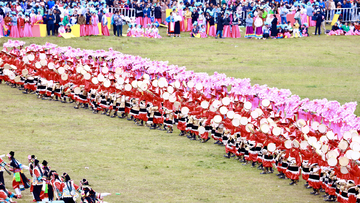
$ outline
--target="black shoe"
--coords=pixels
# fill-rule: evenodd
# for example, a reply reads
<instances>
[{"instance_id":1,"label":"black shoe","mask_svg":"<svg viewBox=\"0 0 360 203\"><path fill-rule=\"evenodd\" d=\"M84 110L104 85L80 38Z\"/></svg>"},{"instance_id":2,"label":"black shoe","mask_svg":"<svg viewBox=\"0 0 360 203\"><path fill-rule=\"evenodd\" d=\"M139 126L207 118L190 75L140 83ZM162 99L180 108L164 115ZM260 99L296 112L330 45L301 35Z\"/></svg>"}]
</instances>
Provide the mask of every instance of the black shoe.
<instances>
[{"instance_id":1,"label":"black shoe","mask_svg":"<svg viewBox=\"0 0 360 203\"><path fill-rule=\"evenodd\" d=\"M285 176L283 175L278 177L280 178L278 179L285 179Z\"/></svg>"},{"instance_id":2,"label":"black shoe","mask_svg":"<svg viewBox=\"0 0 360 203\"><path fill-rule=\"evenodd\" d=\"M324 201L333 202L336 200L334 199L327 198L329 199L324 199Z\"/></svg>"},{"instance_id":3,"label":"black shoe","mask_svg":"<svg viewBox=\"0 0 360 203\"><path fill-rule=\"evenodd\" d=\"M206 138L208 139L203 140L203 143L205 143L210 140L210 138Z\"/></svg>"},{"instance_id":4,"label":"black shoe","mask_svg":"<svg viewBox=\"0 0 360 203\"><path fill-rule=\"evenodd\" d=\"M312 187L311 186L307 186L306 189L311 189Z\"/></svg>"},{"instance_id":5,"label":"black shoe","mask_svg":"<svg viewBox=\"0 0 360 203\"><path fill-rule=\"evenodd\" d=\"M289 183L289 185L294 185L295 183L295 181L291 181L293 182Z\"/></svg>"},{"instance_id":6,"label":"black shoe","mask_svg":"<svg viewBox=\"0 0 360 203\"><path fill-rule=\"evenodd\" d=\"M229 159L230 157L231 156L225 155L224 156L224 157Z\"/></svg>"},{"instance_id":7,"label":"black shoe","mask_svg":"<svg viewBox=\"0 0 360 203\"><path fill-rule=\"evenodd\" d=\"M309 186L308 185L308 183L304 184L305 187Z\"/></svg>"},{"instance_id":8,"label":"black shoe","mask_svg":"<svg viewBox=\"0 0 360 203\"><path fill-rule=\"evenodd\" d=\"M75 106L74 109L78 109L80 108Z\"/></svg>"},{"instance_id":9,"label":"black shoe","mask_svg":"<svg viewBox=\"0 0 360 203\"><path fill-rule=\"evenodd\" d=\"M279 174L276 174L276 176L280 176L284 174L281 173L277 173Z\"/></svg>"},{"instance_id":10,"label":"black shoe","mask_svg":"<svg viewBox=\"0 0 360 203\"><path fill-rule=\"evenodd\" d=\"M25 92L21 92L24 94L28 94L28 92L24 91Z\"/></svg>"},{"instance_id":11,"label":"black shoe","mask_svg":"<svg viewBox=\"0 0 360 203\"><path fill-rule=\"evenodd\" d=\"M267 174L267 172L262 172L259 174Z\"/></svg>"},{"instance_id":12,"label":"black shoe","mask_svg":"<svg viewBox=\"0 0 360 203\"><path fill-rule=\"evenodd\" d=\"M219 144L219 141L217 141L213 144Z\"/></svg>"}]
</instances>

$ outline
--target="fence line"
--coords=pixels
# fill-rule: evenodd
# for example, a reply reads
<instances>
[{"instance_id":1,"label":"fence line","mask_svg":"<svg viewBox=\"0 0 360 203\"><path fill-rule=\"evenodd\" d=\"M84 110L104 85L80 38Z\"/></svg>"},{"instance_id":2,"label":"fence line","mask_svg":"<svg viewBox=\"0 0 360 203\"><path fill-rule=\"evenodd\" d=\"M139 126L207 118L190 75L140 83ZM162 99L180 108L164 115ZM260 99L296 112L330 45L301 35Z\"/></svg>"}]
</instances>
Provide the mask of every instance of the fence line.
<instances>
[{"instance_id":1,"label":"fence line","mask_svg":"<svg viewBox=\"0 0 360 203\"><path fill-rule=\"evenodd\" d=\"M110 12L113 13L116 11L119 11L120 13L120 15L124 15L126 17L136 17L136 9L132 8L110 8ZM153 17L154 16L154 12L152 10L150 13L150 17Z\"/></svg>"},{"instance_id":2,"label":"fence line","mask_svg":"<svg viewBox=\"0 0 360 203\"><path fill-rule=\"evenodd\" d=\"M334 15L338 13L340 14L339 19L340 21L349 22L353 22L359 20L360 14L360 9L356 8L335 8L337 9L326 10L325 13L325 22L331 22L333 19Z\"/></svg>"}]
</instances>

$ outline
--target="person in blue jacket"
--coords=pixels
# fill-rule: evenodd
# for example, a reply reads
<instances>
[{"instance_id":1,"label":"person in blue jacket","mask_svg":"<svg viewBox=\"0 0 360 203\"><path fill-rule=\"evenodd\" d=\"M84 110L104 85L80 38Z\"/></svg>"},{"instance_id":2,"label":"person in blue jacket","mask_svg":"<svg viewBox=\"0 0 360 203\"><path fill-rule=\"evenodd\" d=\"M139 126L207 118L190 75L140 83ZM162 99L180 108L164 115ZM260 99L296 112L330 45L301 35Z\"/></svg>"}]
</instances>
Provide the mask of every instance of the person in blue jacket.
<instances>
[{"instance_id":1,"label":"person in blue jacket","mask_svg":"<svg viewBox=\"0 0 360 203\"><path fill-rule=\"evenodd\" d=\"M113 35L116 36L116 25L114 20L114 16L116 15L112 15L111 18L111 24L113 27Z\"/></svg>"},{"instance_id":2,"label":"person in blue jacket","mask_svg":"<svg viewBox=\"0 0 360 203\"><path fill-rule=\"evenodd\" d=\"M174 36L174 28L175 20L173 14L173 12L170 12L170 14L166 19L167 24L168 22L168 36Z\"/></svg>"},{"instance_id":3,"label":"person in blue jacket","mask_svg":"<svg viewBox=\"0 0 360 203\"><path fill-rule=\"evenodd\" d=\"M151 24L150 16L151 12L150 5L149 3L143 10L143 16L144 20L143 21L143 25L141 26L145 27L147 24Z\"/></svg>"},{"instance_id":4,"label":"person in blue jacket","mask_svg":"<svg viewBox=\"0 0 360 203\"><path fill-rule=\"evenodd\" d=\"M52 36L55 36L55 26L54 24L55 20L55 16L51 13L50 12L47 16L47 33L49 37L50 35L50 31L52 32Z\"/></svg>"}]
</instances>

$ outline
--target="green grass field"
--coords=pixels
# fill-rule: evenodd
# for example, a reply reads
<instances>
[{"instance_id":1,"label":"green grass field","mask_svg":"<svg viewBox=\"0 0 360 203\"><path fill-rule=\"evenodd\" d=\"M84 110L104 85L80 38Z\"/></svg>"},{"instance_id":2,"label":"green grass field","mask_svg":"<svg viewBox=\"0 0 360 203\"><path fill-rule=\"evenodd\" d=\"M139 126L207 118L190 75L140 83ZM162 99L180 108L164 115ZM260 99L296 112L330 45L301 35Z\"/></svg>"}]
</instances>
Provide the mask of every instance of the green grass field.
<instances>
[{"instance_id":1,"label":"green grass field","mask_svg":"<svg viewBox=\"0 0 360 203\"><path fill-rule=\"evenodd\" d=\"M11 150L15 151L17 159L26 164L27 155L34 154L41 160L46 159L51 167L60 173L67 172L77 182L83 178L87 178L94 189L99 192L112 192L112 196L105 198L109 202L323 202L320 196L313 197L303 186L303 180L296 186L288 186L289 180L278 180L275 175L259 175L260 171L233 160L223 158L224 148L213 145L211 141L203 144L178 136L176 131L172 134L137 126L130 121L93 114L88 110L75 110L72 105L35 99L35 95L24 95L19 91L1 83L0 90L1 115L0 120L0 135L3 145L1 154L7 153ZM313 37L298 39L266 40L228 39L217 40L213 39L190 39L187 34L182 34L182 38L166 38L162 29L162 39L100 37L87 37L67 40L55 37L22 39L28 45L32 43L42 44L49 42L64 46L92 49L107 49L111 47L123 53L142 56L155 60L161 60L181 66L186 66L188 70L211 73L215 71L239 78L250 78L253 84L266 84L271 87L288 88L295 94L312 99L325 98L342 102L359 101L358 78L360 71L357 60L360 53L360 42L357 36L335 37ZM30 192L25 191L25 198L19 202L31 202ZM4 175L10 189L10 176ZM0 44L6 42L8 38L0 38Z\"/></svg>"}]
</instances>

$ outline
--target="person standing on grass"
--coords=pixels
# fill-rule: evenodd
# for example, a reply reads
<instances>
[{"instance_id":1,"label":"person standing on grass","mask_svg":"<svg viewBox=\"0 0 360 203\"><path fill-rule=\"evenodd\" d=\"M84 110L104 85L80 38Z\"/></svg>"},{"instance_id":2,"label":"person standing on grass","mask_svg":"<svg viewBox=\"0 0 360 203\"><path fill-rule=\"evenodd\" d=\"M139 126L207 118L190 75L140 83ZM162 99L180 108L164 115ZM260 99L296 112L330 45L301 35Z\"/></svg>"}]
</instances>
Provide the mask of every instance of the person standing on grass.
<instances>
[{"instance_id":1,"label":"person standing on grass","mask_svg":"<svg viewBox=\"0 0 360 203\"><path fill-rule=\"evenodd\" d=\"M273 18L271 21L271 37L272 39L276 39L277 37L277 33L278 35L277 30L277 24L278 20L276 16L277 15L273 15L272 14Z\"/></svg>"},{"instance_id":2,"label":"person standing on grass","mask_svg":"<svg viewBox=\"0 0 360 203\"><path fill-rule=\"evenodd\" d=\"M102 15L101 20L101 24L102 28L101 26L102 35L106 36L110 36L109 31L107 26L108 22L106 15L105 16L106 12L104 11L103 10L104 15Z\"/></svg>"},{"instance_id":3,"label":"person standing on grass","mask_svg":"<svg viewBox=\"0 0 360 203\"><path fill-rule=\"evenodd\" d=\"M113 28L113 35L116 36L116 25L114 21L114 17L117 12L116 10L113 15L111 17L111 24Z\"/></svg>"},{"instance_id":4,"label":"person standing on grass","mask_svg":"<svg viewBox=\"0 0 360 203\"><path fill-rule=\"evenodd\" d=\"M182 21L182 17L180 16L178 10L175 14L174 19L175 22L174 27L174 36L176 37L180 37L181 28L180 23Z\"/></svg>"},{"instance_id":5,"label":"person standing on grass","mask_svg":"<svg viewBox=\"0 0 360 203\"><path fill-rule=\"evenodd\" d=\"M86 20L85 16L81 13L78 17L77 21L80 26L80 36L86 36L86 30L85 28Z\"/></svg>"},{"instance_id":6,"label":"person standing on grass","mask_svg":"<svg viewBox=\"0 0 360 203\"><path fill-rule=\"evenodd\" d=\"M56 10L54 10L54 16L53 14L54 18L53 19L55 20L54 25L55 34L57 32L59 27L60 27L61 18L60 15L60 11Z\"/></svg>"},{"instance_id":7,"label":"person standing on grass","mask_svg":"<svg viewBox=\"0 0 360 203\"><path fill-rule=\"evenodd\" d=\"M218 15L217 22L217 29L216 36L215 38L217 39L219 35L219 38L223 38L222 33L223 35L223 28L224 18L224 14L222 13L219 17Z\"/></svg>"},{"instance_id":8,"label":"person standing on grass","mask_svg":"<svg viewBox=\"0 0 360 203\"><path fill-rule=\"evenodd\" d=\"M114 21L116 28L116 35L119 36L117 37L122 36L122 26L123 24L121 16L117 13L119 12L117 10L114 15Z\"/></svg>"},{"instance_id":9,"label":"person standing on grass","mask_svg":"<svg viewBox=\"0 0 360 203\"><path fill-rule=\"evenodd\" d=\"M248 15L245 21L246 23L246 29L245 38L249 38L249 39L253 37L254 37L253 21L253 17L252 19L251 14L248 14Z\"/></svg>"},{"instance_id":10,"label":"person standing on grass","mask_svg":"<svg viewBox=\"0 0 360 203\"><path fill-rule=\"evenodd\" d=\"M320 27L324 17L323 16L321 12L320 13L320 9L318 9L316 14L315 15L316 22L315 35L319 34L317 35L320 35L321 34Z\"/></svg>"},{"instance_id":11,"label":"person standing on grass","mask_svg":"<svg viewBox=\"0 0 360 203\"><path fill-rule=\"evenodd\" d=\"M50 35L50 30L51 32L53 37L55 35L55 31L54 22L55 18L53 14L50 13L50 14L44 16L47 18L47 33L49 37Z\"/></svg>"}]
</instances>

